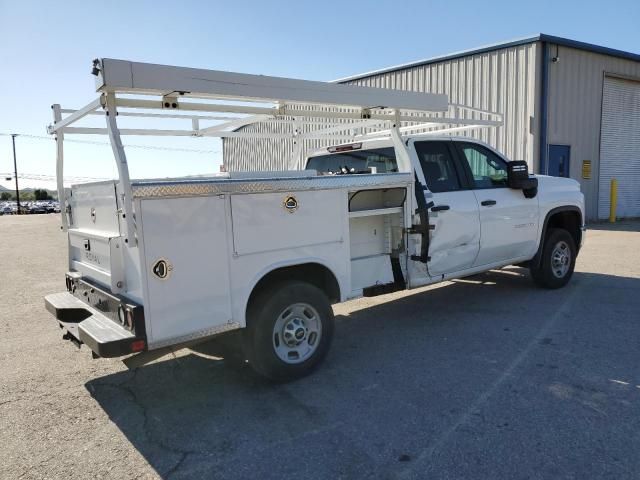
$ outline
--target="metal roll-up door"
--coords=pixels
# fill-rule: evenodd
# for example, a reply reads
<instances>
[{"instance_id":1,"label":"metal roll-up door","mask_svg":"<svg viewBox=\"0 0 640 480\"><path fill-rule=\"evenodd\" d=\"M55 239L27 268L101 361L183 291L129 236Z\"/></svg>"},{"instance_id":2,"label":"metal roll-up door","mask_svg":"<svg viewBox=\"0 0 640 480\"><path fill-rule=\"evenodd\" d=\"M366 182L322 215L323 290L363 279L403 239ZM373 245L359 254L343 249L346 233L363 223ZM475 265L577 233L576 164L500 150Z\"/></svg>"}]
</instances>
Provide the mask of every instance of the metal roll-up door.
<instances>
[{"instance_id":1,"label":"metal roll-up door","mask_svg":"<svg viewBox=\"0 0 640 480\"><path fill-rule=\"evenodd\" d=\"M606 76L604 80L601 127L598 216L601 219L608 218L610 205L610 184L612 178L617 178L618 184L617 217L640 217L640 82Z\"/></svg>"}]
</instances>

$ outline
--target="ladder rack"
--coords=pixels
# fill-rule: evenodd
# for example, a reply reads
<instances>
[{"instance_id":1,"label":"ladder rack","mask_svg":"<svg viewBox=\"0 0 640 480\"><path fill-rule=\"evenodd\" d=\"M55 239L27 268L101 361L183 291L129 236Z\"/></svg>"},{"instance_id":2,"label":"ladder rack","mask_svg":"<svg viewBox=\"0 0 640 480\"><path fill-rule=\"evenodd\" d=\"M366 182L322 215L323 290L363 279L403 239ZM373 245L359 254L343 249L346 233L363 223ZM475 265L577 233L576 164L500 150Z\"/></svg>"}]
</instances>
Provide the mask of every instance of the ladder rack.
<instances>
[{"instance_id":1,"label":"ladder rack","mask_svg":"<svg viewBox=\"0 0 640 480\"><path fill-rule=\"evenodd\" d=\"M63 108L58 104L52 105L54 122L46 129L57 137L57 186L61 207L63 228L67 230L66 201L63 181L64 159L64 136L68 134L104 134L109 136L118 169L118 193L122 200L127 246L136 245L136 228L132 205L131 184L125 151L121 141L121 135L209 137L294 140L295 146L294 157L301 153L302 140L317 139L339 142L388 138L393 139L400 171L415 171L420 181L425 184L421 170L414 166L402 139L403 135L433 133L441 134L502 125L502 114L449 103L447 95L394 90L267 76L151 64L106 58L94 60L92 72L96 77L97 98L78 110ZM157 118L186 121L188 129L118 128L118 117ZM106 118L106 126L102 128L75 125L83 118L100 114ZM274 124L279 127L272 133L258 133L240 130L245 126L258 123Z\"/></svg>"}]
</instances>

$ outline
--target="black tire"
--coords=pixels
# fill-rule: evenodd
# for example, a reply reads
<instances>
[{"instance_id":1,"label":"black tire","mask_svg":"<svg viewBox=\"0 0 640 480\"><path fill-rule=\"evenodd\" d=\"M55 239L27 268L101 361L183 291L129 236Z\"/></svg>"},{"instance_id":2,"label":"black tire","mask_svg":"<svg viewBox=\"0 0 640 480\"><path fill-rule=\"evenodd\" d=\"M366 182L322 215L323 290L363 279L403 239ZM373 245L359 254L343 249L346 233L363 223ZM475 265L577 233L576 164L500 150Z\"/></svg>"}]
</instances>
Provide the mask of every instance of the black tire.
<instances>
[{"instance_id":1,"label":"black tire","mask_svg":"<svg viewBox=\"0 0 640 480\"><path fill-rule=\"evenodd\" d=\"M298 281L287 281L275 285L257 294L249 306L247 314L247 327L243 333L243 343L245 355L253 369L261 375L275 381L282 382L293 380L307 375L322 362L330 347L334 328L334 316L329 300L321 290L310 284ZM308 357L299 359L293 358L289 361L298 361L298 363L288 363L281 359L276 350L276 342L280 345L281 338L274 330L277 321L291 306L305 304L311 307L310 312L316 314L320 324L316 336L317 343L312 347ZM305 334L304 341L311 342L312 338Z\"/></svg>"},{"instance_id":2,"label":"black tire","mask_svg":"<svg viewBox=\"0 0 640 480\"><path fill-rule=\"evenodd\" d=\"M577 253L577 249L573 238L569 232L560 228L553 228L548 231L543 243L541 256L539 262L531 261L530 272L534 281L538 286L549 289L556 289L565 286L571 278L574 270ZM558 267L556 263L554 268L554 251L557 247L561 249L563 244L571 257L567 258L566 269Z\"/></svg>"}]
</instances>

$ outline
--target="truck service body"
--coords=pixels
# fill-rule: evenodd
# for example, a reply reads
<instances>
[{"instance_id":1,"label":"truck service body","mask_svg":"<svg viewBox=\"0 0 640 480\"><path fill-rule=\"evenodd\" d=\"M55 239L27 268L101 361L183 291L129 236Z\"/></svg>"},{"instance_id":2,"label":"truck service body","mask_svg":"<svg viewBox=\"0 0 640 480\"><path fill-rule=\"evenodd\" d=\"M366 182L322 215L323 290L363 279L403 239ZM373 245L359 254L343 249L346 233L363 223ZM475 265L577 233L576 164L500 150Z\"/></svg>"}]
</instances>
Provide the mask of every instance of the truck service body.
<instances>
[{"instance_id":1,"label":"truck service body","mask_svg":"<svg viewBox=\"0 0 640 480\"><path fill-rule=\"evenodd\" d=\"M138 366L179 348L192 347L234 330L233 344L259 373L279 381L307 374L326 356L333 330L332 303L430 284L509 265L527 263L537 284L554 289L567 283L584 237L584 200L577 182L569 179L529 175L525 162L510 162L489 146L467 137L453 137L454 132L500 125L500 114L469 108L463 116L446 117L451 107L445 96L394 91L101 59L93 62L100 98L80 110L65 110L54 104L54 121L48 131L57 136L59 193L63 226L69 237L69 270L66 275L67 291L46 296L45 303L70 341L88 346L96 357L125 357L129 366ZM255 122L277 122L290 130L262 136L294 141L294 166L300 138L317 138L333 145L307 154L306 170L230 173L196 177L131 180L120 135L177 135L227 137L239 136L260 137L238 128ZM63 183L63 135L108 133L120 175L117 180L77 185L65 190ZM191 121L191 130L120 129L116 117L162 115ZM99 114L106 116L107 129L70 126L84 117ZM200 113L225 112L230 117L208 116ZM203 129L199 123L223 121ZM144 96L135 100L122 94ZM206 103L188 102L193 97Z\"/></svg>"}]
</instances>

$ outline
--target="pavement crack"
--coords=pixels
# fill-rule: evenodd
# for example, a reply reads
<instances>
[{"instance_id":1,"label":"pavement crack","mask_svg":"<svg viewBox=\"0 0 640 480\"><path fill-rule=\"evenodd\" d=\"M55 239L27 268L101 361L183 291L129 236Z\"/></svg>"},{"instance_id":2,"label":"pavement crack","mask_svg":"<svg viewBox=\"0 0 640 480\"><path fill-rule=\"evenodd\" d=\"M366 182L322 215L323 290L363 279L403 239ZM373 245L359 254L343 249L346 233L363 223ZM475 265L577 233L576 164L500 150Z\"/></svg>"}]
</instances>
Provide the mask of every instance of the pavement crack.
<instances>
[{"instance_id":1,"label":"pavement crack","mask_svg":"<svg viewBox=\"0 0 640 480\"><path fill-rule=\"evenodd\" d=\"M100 387L110 387L125 392L135 406L141 411L143 420L142 429L143 434L149 443L171 454L178 456L178 460L166 473L167 478L176 473L180 468L189 455L202 453L197 450L191 449L184 449L175 447L156 435L151 427L148 406L144 404L131 384L135 383L138 371L136 368L133 375L126 381L118 383L105 383L100 385Z\"/></svg>"},{"instance_id":2,"label":"pavement crack","mask_svg":"<svg viewBox=\"0 0 640 480\"><path fill-rule=\"evenodd\" d=\"M166 480L169 480L182 466L182 465L186 459L188 457L189 453L183 453L179 459L176 463L172 468L168 470L165 476Z\"/></svg>"}]
</instances>

